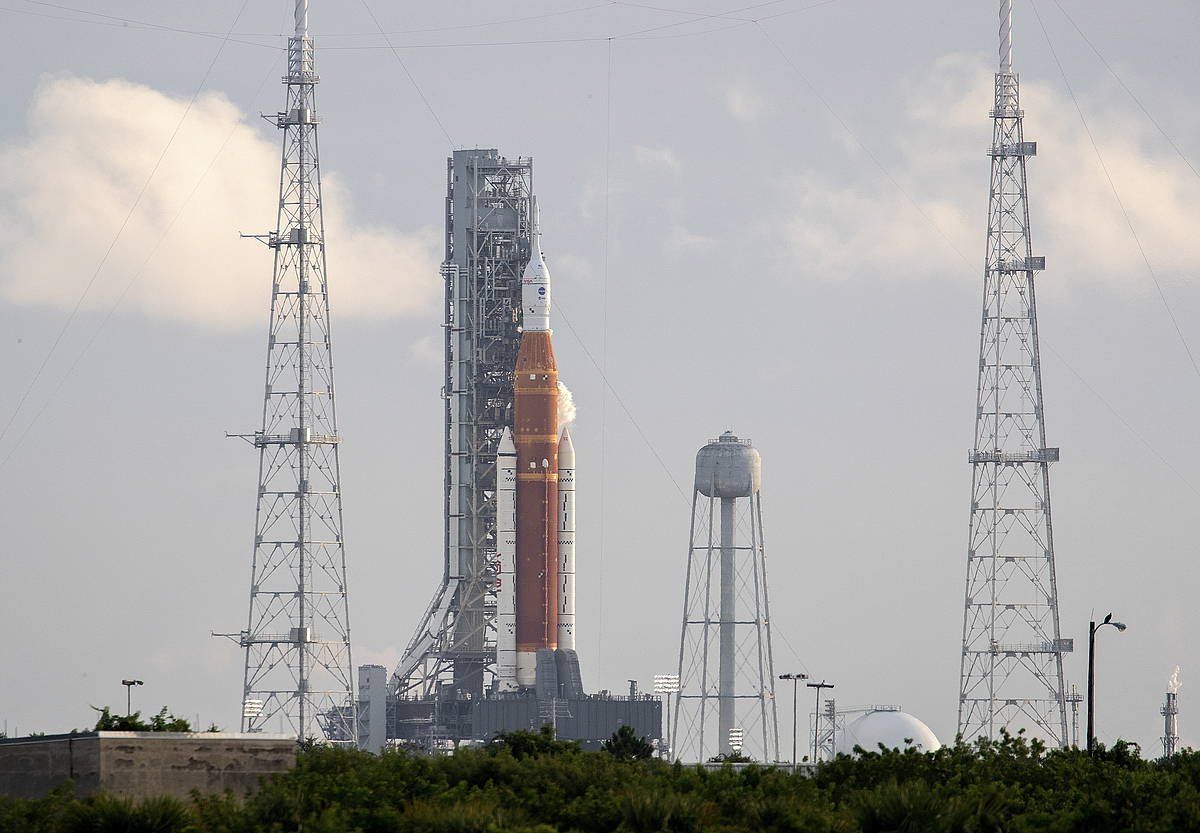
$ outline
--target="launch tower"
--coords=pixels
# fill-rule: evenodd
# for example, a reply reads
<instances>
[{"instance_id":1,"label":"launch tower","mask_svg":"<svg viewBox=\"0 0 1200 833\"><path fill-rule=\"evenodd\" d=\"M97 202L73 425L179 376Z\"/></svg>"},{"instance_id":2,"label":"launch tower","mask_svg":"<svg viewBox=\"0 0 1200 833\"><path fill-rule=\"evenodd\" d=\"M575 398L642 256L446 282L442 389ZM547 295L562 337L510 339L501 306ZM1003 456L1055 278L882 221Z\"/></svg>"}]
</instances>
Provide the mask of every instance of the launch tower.
<instances>
[{"instance_id":1,"label":"launch tower","mask_svg":"<svg viewBox=\"0 0 1200 833\"><path fill-rule=\"evenodd\" d=\"M248 626L238 637L245 650L242 731L255 732L282 726L299 737L351 743L356 733L338 449L328 292L318 150L313 43L307 28L307 0L295 0L295 34L289 39L286 108L274 119L282 132L282 169L276 230L260 237L275 253L262 429L244 437L258 449L260 458Z\"/></svg>"},{"instance_id":2,"label":"launch tower","mask_svg":"<svg viewBox=\"0 0 1200 833\"><path fill-rule=\"evenodd\" d=\"M778 761L778 741L768 595L761 511L761 459L750 443L727 431L697 453L678 671L680 686L675 695L675 718L670 745L676 756L686 761L704 761L713 755L732 753L740 736L742 749L762 761Z\"/></svg>"},{"instance_id":3,"label":"launch tower","mask_svg":"<svg viewBox=\"0 0 1200 833\"><path fill-rule=\"evenodd\" d=\"M512 425L513 372L520 343L521 276L532 249L532 159L506 159L493 149L456 150L448 161L445 257L442 272L445 284L445 518L444 567L442 579L393 676L392 689L402 697L435 698L444 685L447 693L479 699L496 678L497 453L505 427Z\"/></svg>"},{"instance_id":4,"label":"launch tower","mask_svg":"<svg viewBox=\"0 0 1200 833\"><path fill-rule=\"evenodd\" d=\"M445 542L442 578L384 694L375 685L360 704L360 732L376 749L381 741L415 744L433 752L464 742L486 742L498 732L553 726L558 736L596 748L623 724L650 738L661 738L661 702L632 688L628 697L585 692L575 644L576 457L571 435L560 426L557 366L552 348L550 270L541 252L532 186L532 159L505 159L494 150L457 150L449 160L446 209L445 310Z\"/></svg>"},{"instance_id":5,"label":"launch tower","mask_svg":"<svg viewBox=\"0 0 1200 833\"><path fill-rule=\"evenodd\" d=\"M1011 0L1001 0L999 23L999 70L995 76L991 170L974 445L969 455L972 478L960 684L958 730L964 741L997 737L1001 729L1027 728L1050 744L1067 746L1067 699L1062 656L1073 649L1073 640L1061 638L1051 515L1049 468L1059 460L1059 449L1046 444L1034 274L1045 267L1045 258L1032 256L1026 176L1026 161L1036 154L1036 143L1024 140L1018 76L1012 67Z\"/></svg>"}]
</instances>

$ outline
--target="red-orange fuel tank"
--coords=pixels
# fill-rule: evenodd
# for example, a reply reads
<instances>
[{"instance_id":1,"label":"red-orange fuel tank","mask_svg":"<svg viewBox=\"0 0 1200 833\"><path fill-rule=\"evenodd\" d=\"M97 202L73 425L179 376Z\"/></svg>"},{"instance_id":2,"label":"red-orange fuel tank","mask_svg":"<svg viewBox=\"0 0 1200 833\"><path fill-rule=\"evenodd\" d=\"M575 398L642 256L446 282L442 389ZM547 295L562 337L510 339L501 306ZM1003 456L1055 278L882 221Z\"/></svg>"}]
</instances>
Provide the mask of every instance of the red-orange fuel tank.
<instances>
[{"instance_id":1,"label":"red-orange fuel tank","mask_svg":"<svg viewBox=\"0 0 1200 833\"><path fill-rule=\"evenodd\" d=\"M515 589L517 668L517 683L523 686L535 685L536 651L540 648L557 648L558 572L558 539L557 516L558 488L558 375L549 331L527 331L523 333L514 371L514 438L517 454Z\"/></svg>"}]
</instances>

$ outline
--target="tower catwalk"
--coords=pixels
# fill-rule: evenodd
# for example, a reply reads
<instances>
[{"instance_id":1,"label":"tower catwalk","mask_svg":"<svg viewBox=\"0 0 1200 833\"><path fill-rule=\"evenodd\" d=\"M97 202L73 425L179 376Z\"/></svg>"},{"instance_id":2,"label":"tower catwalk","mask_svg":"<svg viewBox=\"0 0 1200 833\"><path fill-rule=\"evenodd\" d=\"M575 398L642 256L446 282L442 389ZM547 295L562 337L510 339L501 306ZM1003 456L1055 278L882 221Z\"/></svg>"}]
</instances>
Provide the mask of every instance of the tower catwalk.
<instances>
[{"instance_id":1,"label":"tower catwalk","mask_svg":"<svg viewBox=\"0 0 1200 833\"><path fill-rule=\"evenodd\" d=\"M1011 0L1000 0L999 69L995 76L991 173L974 446L969 458L973 470L960 683L958 731L965 741L997 737L1001 728L1025 728L1052 745L1068 744L1063 654L1073 650L1072 640L1061 638L1050 504L1049 465L1059 460L1059 449L1046 446L1034 274L1045 267L1044 258L1032 256L1026 182L1026 161L1036 154L1036 143L1024 141L1018 76L1012 69Z\"/></svg>"},{"instance_id":2,"label":"tower catwalk","mask_svg":"<svg viewBox=\"0 0 1200 833\"><path fill-rule=\"evenodd\" d=\"M266 731L281 726L300 737L352 743L356 736L349 627L332 355L314 91L313 43L307 32L307 0L295 0L295 35L288 40L287 106L275 121L283 132L278 227L264 238L275 253L262 428L250 437L260 454L256 523L248 625L239 637L245 653L242 731Z\"/></svg>"}]
</instances>

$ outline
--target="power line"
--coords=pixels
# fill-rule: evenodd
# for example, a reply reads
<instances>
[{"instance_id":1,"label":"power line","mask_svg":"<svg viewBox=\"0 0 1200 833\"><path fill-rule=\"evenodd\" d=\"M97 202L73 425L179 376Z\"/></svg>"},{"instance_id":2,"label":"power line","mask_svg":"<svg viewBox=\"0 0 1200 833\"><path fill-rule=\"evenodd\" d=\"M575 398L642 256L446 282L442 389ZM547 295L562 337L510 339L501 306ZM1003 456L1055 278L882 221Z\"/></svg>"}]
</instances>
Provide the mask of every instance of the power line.
<instances>
[{"instance_id":1,"label":"power line","mask_svg":"<svg viewBox=\"0 0 1200 833\"><path fill-rule=\"evenodd\" d=\"M454 142L445 126L408 67L397 51L391 44L390 38L378 21L367 0L361 0L362 5L375 24L392 54L400 65L429 113L450 145L454 147Z\"/></svg>"},{"instance_id":2,"label":"power line","mask_svg":"<svg viewBox=\"0 0 1200 833\"><path fill-rule=\"evenodd\" d=\"M1108 71L1168 143L1178 156L1197 178L1200 178L1200 173L1172 138L1148 110L1087 36L1068 12L1061 5L1058 0L1054 0L1055 5Z\"/></svg>"},{"instance_id":3,"label":"power line","mask_svg":"<svg viewBox=\"0 0 1200 833\"><path fill-rule=\"evenodd\" d=\"M787 0L774 0L755 4L726 12L713 13L671 8L635 2L631 0L610 0L613 4L628 7L645 9L667 13L688 15L693 16L696 20L683 22L695 22L702 19L717 19L736 20L745 23L752 23L776 18L805 11L838 2L840 0L822 0L799 8L786 10L756 17L741 17L735 16L740 12L753 10L785 2Z\"/></svg>"},{"instance_id":4,"label":"power line","mask_svg":"<svg viewBox=\"0 0 1200 833\"><path fill-rule=\"evenodd\" d=\"M114 28L142 28L203 37L222 37L222 33L165 24L138 18L104 13L41 0L23 0L29 4L84 15L101 20L93 20L66 17L10 8L0 8L0 10L66 21L108 26ZM389 31L387 35L429 33L467 30L530 22L595 10L613 5L617 0L606 0L590 5L525 16L465 24L426 27ZM377 37L378 32L323 33L322 40L337 38ZM233 37L253 37L276 38L288 37L288 32L232 32ZM268 46L245 41L247 45Z\"/></svg>"},{"instance_id":5,"label":"power line","mask_svg":"<svg viewBox=\"0 0 1200 833\"><path fill-rule=\"evenodd\" d=\"M653 457L684 500L688 497L681 484L677 481L663 458L616 388L611 384L600 363L588 348L582 337L572 324L562 309L561 302L556 300L555 304L557 311L556 315L562 319L589 361L599 374L603 384L603 389L609 393L620 407Z\"/></svg>"},{"instance_id":6,"label":"power line","mask_svg":"<svg viewBox=\"0 0 1200 833\"><path fill-rule=\"evenodd\" d=\"M607 452L607 387L608 301L610 237L612 115L613 40L609 38L606 49L604 187L603 242L601 294L601 364L597 367L605 384L601 390L599 516L600 523L597 594L598 598L597 645L597 672L602 672L603 640L603 572L605 549L605 527ZM591 354L568 322L570 328L586 354Z\"/></svg>"},{"instance_id":7,"label":"power line","mask_svg":"<svg viewBox=\"0 0 1200 833\"><path fill-rule=\"evenodd\" d=\"M1047 347L1062 364L1076 379L1090 393L1140 442L1190 490L1200 497L1200 490L1187 479L1166 456L1161 453L1130 423L1124 418L1108 400L1104 397L1055 349L1043 341L1043 346Z\"/></svg>"},{"instance_id":8,"label":"power line","mask_svg":"<svg viewBox=\"0 0 1200 833\"><path fill-rule=\"evenodd\" d=\"M611 39L634 40L657 40L667 38L693 37L722 32L754 23L756 19L734 16L739 12L775 5L786 0L773 0L719 13L677 10L618 0L600 3L547 13L480 23L386 31L376 21L377 32L326 33L321 39L373 37L384 36L385 44L343 45L326 45L321 48L325 52L482 48L593 43ZM471 30L552 18L620 5L619 6L688 15L690 19L616 34L602 35L433 43L392 43L389 36ZM231 33L228 37L218 32L194 29L125 16L112 15L41 0L23 0L31 4L87 16L74 17L0 6L0 12L4 12L80 24L135 31L151 31L221 39L225 42L282 52L286 52L286 47L242 38L281 38L286 34L263 32ZM653 34L705 20L734 21L733 25L697 31L655 36ZM810 5L762 16L758 20L768 20L832 4L840 0L821 0Z\"/></svg>"},{"instance_id":9,"label":"power line","mask_svg":"<svg viewBox=\"0 0 1200 833\"><path fill-rule=\"evenodd\" d=\"M826 98L807 76L760 23L755 20L754 24L785 62L825 109L896 189L941 237L948 247L952 250L965 262L970 262L965 255L954 243L949 236L933 218L903 186L882 162L832 106Z\"/></svg>"},{"instance_id":10,"label":"power line","mask_svg":"<svg viewBox=\"0 0 1200 833\"><path fill-rule=\"evenodd\" d=\"M7 12L26 16L119 29L151 30L218 39L226 42L284 51L282 47L241 40L231 32L223 35L219 32L200 31L137 19L101 13L38 0L23 0L33 5L86 15L99 19L80 18L8 7L0 7L0 12Z\"/></svg>"},{"instance_id":11,"label":"power line","mask_svg":"<svg viewBox=\"0 0 1200 833\"><path fill-rule=\"evenodd\" d=\"M1166 296L1158 277L1151 263L1129 214L1117 188L1063 67L1039 12L1036 1L1030 3L1052 57L1057 67L1107 182L1154 286L1195 373L1200 378L1200 368Z\"/></svg>"},{"instance_id":12,"label":"power line","mask_svg":"<svg viewBox=\"0 0 1200 833\"><path fill-rule=\"evenodd\" d=\"M604 0L606 1L584 6L527 16L467 24L427 27L386 32L387 35L404 34L415 34L475 29L531 22L580 13L608 7L614 4L616 0ZM322 35L323 41L332 38L373 37L379 33L343 33Z\"/></svg>"},{"instance_id":13,"label":"power line","mask_svg":"<svg viewBox=\"0 0 1200 833\"><path fill-rule=\"evenodd\" d=\"M151 170L83 290L80 294L53 342L31 380L19 399L16 407L0 433L0 442L5 437L78 314L84 302L141 202L197 99L204 88L226 44L227 38L219 46ZM248 0L243 0L228 31L232 31L248 4Z\"/></svg>"}]
</instances>

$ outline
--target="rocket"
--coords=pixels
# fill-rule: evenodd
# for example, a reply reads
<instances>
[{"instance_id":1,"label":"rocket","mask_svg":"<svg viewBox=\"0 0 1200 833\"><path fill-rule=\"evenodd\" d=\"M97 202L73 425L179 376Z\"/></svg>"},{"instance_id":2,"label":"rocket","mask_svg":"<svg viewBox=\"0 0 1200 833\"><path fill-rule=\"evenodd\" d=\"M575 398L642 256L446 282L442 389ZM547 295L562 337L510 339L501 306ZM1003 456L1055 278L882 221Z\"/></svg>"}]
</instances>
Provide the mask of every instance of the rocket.
<instances>
[{"instance_id":1,"label":"rocket","mask_svg":"<svg viewBox=\"0 0 1200 833\"><path fill-rule=\"evenodd\" d=\"M515 561L516 673L518 685L525 687L536 684L536 651L557 648L558 582L558 376L550 329L550 275L541 251L539 221L535 207L531 255L522 279L522 334L514 370L514 441L516 449L516 550Z\"/></svg>"},{"instance_id":2,"label":"rocket","mask_svg":"<svg viewBox=\"0 0 1200 833\"><path fill-rule=\"evenodd\" d=\"M558 378L550 325L550 274L540 248L540 231L535 204L531 255L522 279L522 333L514 370L513 431L505 430L497 451L497 580L497 669L501 691L537 686L539 652L574 649L575 588L574 583L574 449L568 431L559 436L558 411Z\"/></svg>"}]
</instances>

